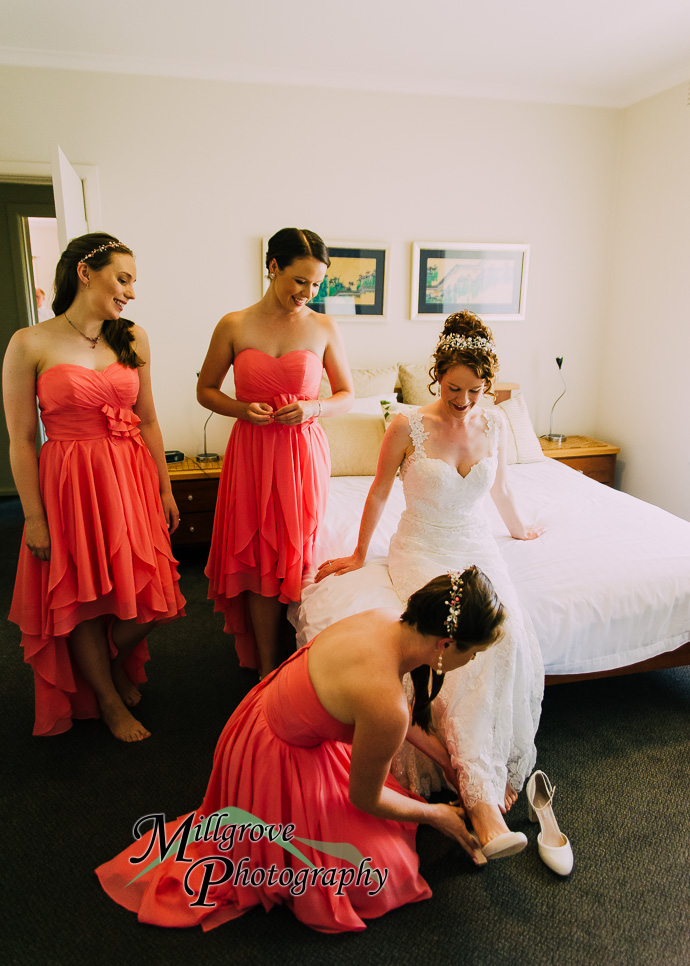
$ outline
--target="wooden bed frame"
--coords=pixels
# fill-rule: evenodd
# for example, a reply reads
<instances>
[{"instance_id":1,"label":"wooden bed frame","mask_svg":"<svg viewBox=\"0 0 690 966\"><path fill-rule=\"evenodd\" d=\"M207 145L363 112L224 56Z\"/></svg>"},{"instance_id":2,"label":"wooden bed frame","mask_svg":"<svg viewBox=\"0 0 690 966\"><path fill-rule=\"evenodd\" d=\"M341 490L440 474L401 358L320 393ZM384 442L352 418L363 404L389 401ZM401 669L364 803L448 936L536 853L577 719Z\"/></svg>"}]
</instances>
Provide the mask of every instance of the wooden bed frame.
<instances>
[{"instance_id":1,"label":"wooden bed frame","mask_svg":"<svg viewBox=\"0 0 690 966\"><path fill-rule=\"evenodd\" d=\"M545 681L546 685L562 684L645 672L686 666L690 666L690 641L673 650L634 664L613 669L606 671L567 675L546 675Z\"/></svg>"}]
</instances>

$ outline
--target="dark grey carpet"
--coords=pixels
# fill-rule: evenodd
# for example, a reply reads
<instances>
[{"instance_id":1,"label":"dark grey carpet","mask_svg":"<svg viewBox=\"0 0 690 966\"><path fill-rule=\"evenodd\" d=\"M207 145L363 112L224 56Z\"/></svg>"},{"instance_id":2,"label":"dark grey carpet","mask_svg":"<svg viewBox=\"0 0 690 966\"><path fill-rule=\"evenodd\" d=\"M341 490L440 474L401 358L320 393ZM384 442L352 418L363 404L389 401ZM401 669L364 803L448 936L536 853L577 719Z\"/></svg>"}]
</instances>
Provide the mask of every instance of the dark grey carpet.
<instances>
[{"instance_id":1,"label":"dark grey carpet","mask_svg":"<svg viewBox=\"0 0 690 966\"><path fill-rule=\"evenodd\" d=\"M78 722L68 734L53 738L32 738L33 692L31 671L22 663L18 629L3 620L0 630L2 681L3 779L2 959L11 965L75 966L118 963L174 966L188 963L317 964L466 964L470 966L673 966L690 963L689 914L690 672L686 669L548 689L538 738L539 764L557 786L555 812L574 846L576 865L570 879L559 879L540 862L523 794L511 813L511 827L527 832L531 846L520 855L474 870L457 847L428 828L420 828L418 843L422 870L435 893L430 901L400 909L370 924L364 934L324 936L301 926L285 909L257 910L210 933L144 927L102 893L92 870L130 843L133 821L150 811L165 811L170 818L190 810L201 800L210 770L215 741L232 709L254 682L253 674L238 670L234 652L206 598L205 553L188 552L181 556L182 590L188 600L188 618L158 630L150 642L152 658L140 717L154 735L137 747L115 742L99 722ZM17 500L0 501L0 550L2 614L8 613L21 525Z\"/></svg>"}]
</instances>

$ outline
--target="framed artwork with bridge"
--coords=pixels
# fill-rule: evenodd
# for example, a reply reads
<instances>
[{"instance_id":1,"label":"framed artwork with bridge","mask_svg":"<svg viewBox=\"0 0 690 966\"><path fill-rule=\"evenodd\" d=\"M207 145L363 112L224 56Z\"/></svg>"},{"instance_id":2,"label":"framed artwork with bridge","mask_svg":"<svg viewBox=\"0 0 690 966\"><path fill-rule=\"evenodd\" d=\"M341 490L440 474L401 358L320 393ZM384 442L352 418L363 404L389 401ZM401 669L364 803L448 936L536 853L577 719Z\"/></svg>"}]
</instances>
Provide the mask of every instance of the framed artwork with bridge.
<instances>
[{"instance_id":1,"label":"framed artwork with bridge","mask_svg":"<svg viewBox=\"0 0 690 966\"><path fill-rule=\"evenodd\" d=\"M412 248L411 320L437 319L462 310L471 310L487 322L525 320L529 254L530 245L525 244L439 243L422 243L414 242Z\"/></svg>"}]
</instances>

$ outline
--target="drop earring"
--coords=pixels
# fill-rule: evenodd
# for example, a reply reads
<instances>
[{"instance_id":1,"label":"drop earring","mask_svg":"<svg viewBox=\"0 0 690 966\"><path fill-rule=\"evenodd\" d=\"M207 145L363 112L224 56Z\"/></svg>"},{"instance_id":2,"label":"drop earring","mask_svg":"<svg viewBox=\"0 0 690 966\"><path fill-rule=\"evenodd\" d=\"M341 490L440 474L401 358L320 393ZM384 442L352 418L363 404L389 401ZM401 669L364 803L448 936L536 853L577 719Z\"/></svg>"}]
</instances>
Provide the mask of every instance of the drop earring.
<instances>
[{"instance_id":1,"label":"drop earring","mask_svg":"<svg viewBox=\"0 0 690 966\"><path fill-rule=\"evenodd\" d=\"M443 651L439 652L437 666L434 672L439 676L443 676Z\"/></svg>"}]
</instances>

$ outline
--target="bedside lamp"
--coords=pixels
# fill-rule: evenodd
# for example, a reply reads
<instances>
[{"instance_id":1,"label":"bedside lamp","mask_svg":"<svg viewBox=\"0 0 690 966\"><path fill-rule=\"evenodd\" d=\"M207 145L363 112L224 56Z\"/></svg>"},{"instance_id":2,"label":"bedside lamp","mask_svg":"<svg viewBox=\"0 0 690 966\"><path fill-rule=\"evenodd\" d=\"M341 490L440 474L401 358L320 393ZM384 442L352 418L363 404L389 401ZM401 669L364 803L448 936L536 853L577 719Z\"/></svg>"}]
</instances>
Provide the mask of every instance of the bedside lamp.
<instances>
[{"instance_id":1,"label":"bedside lamp","mask_svg":"<svg viewBox=\"0 0 690 966\"><path fill-rule=\"evenodd\" d=\"M212 411L205 421L203 429L204 437L204 448L203 453L198 453L195 458L197 463L202 463L218 461L220 458L218 453L208 453L207 449L206 432L206 428L209 421L213 414ZM201 372L196 371L197 380Z\"/></svg>"},{"instance_id":2,"label":"bedside lamp","mask_svg":"<svg viewBox=\"0 0 690 966\"><path fill-rule=\"evenodd\" d=\"M557 403L566 392L567 388L562 372L563 357L555 357L564 387L563 391L555 401L552 407L551 411L549 433L543 438L556 442L561 443L567 439L566 435L555 433L553 433L553 412Z\"/></svg>"},{"instance_id":3,"label":"bedside lamp","mask_svg":"<svg viewBox=\"0 0 690 966\"><path fill-rule=\"evenodd\" d=\"M219 460L220 458L218 453L209 453L207 450L206 433L206 429L208 422L214 413L212 411L209 416L205 421L203 430L204 434L204 449L203 453L198 453L195 460L199 463L214 462Z\"/></svg>"}]
</instances>

